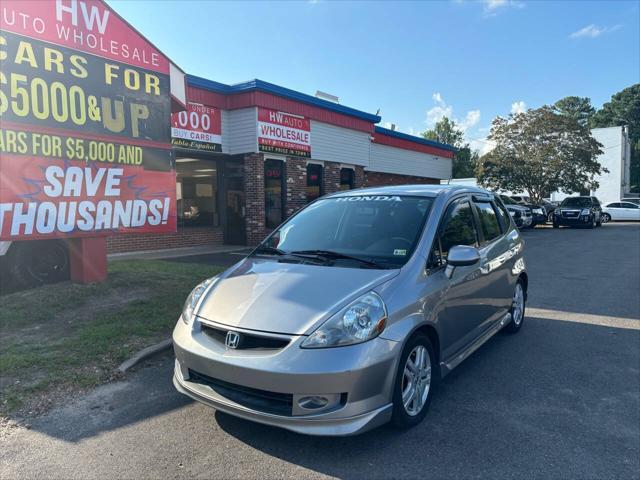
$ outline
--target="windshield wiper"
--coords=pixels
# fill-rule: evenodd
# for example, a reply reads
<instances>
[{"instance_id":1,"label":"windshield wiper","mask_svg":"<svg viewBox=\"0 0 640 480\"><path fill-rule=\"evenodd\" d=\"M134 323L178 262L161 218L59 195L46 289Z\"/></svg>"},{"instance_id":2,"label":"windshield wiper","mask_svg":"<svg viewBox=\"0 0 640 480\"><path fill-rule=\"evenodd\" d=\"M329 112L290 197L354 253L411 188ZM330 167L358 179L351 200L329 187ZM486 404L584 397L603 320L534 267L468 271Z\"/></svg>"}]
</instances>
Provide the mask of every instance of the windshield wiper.
<instances>
[{"instance_id":1,"label":"windshield wiper","mask_svg":"<svg viewBox=\"0 0 640 480\"><path fill-rule=\"evenodd\" d=\"M291 255L321 257L331 259L345 259L357 261L363 264L373 267L382 269L386 269L386 267L375 261L359 257L328 250L302 250L296 251L289 252Z\"/></svg>"},{"instance_id":2,"label":"windshield wiper","mask_svg":"<svg viewBox=\"0 0 640 480\"><path fill-rule=\"evenodd\" d=\"M286 252L277 248L265 245L258 245L252 253L252 255L256 253L259 253L275 255L281 256L286 254Z\"/></svg>"}]
</instances>

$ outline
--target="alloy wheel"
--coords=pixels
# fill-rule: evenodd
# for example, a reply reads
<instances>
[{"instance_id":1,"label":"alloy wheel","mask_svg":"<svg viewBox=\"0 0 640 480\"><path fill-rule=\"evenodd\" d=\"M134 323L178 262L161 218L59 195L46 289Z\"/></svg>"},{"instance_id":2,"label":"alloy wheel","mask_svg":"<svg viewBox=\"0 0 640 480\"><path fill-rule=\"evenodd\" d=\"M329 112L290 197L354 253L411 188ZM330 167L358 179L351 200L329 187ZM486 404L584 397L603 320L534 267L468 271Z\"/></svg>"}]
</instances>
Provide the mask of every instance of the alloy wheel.
<instances>
[{"instance_id":1,"label":"alloy wheel","mask_svg":"<svg viewBox=\"0 0 640 480\"><path fill-rule=\"evenodd\" d=\"M521 284L517 282L515 289L512 304L512 309L511 311L513 323L518 327L522 321L524 310L524 292Z\"/></svg>"},{"instance_id":2,"label":"alloy wheel","mask_svg":"<svg viewBox=\"0 0 640 480\"><path fill-rule=\"evenodd\" d=\"M406 413L411 416L416 416L421 412L425 404L429 394L431 383L431 361L429 353L426 347L422 345L416 345L408 356L404 367L402 383L402 400Z\"/></svg>"}]
</instances>

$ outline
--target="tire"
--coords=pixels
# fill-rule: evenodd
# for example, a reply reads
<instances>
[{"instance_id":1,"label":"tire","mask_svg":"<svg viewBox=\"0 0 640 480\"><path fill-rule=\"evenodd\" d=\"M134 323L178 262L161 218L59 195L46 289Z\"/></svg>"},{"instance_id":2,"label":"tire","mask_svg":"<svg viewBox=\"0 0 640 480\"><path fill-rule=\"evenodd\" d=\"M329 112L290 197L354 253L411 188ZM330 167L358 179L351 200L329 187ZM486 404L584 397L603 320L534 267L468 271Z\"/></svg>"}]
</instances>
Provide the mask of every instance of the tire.
<instances>
[{"instance_id":1,"label":"tire","mask_svg":"<svg viewBox=\"0 0 640 480\"><path fill-rule=\"evenodd\" d=\"M559 228L559 224L558 223L554 221L553 224L553 228L555 229Z\"/></svg>"},{"instance_id":2,"label":"tire","mask_svg":"<svg viewBox=\"0 0 640 480\"><path fill-rule=\"evenodd\" d=\"M44 241L33 241L16 243L10 252L9 269L15 287L24 288L42 285L48 283L53 283L69 279L70 265L68 249L65 242L57 240L46 240Z\"/></svg>"},{"instance_id":3,"label":"tire","mask_svg":"<svg viewBox=\"0 0 640 480\"><path fill-rule=\"evenodd\" d=\"M504 327L504 331L508 333L517 333L521 328L525 318L526 300L526 292L524 287L524 283L520 278L516 284L512 301L512 306L510 310L511 319L509 323ZM517 303L521 306L518 308Z\"/></svg>"},{"instance_id":4,"label":"tire","mask_svg":"<svg viewBox=\"0 0 640 480\"><path fill-rule=\"evenodd\" d=\"M405 429L410 428L422 422L428 411L439 377L437 371L438 367L435 354L429 338L421 333L416 333L409 340L405 346L399 364L394 385L393 402L392 424L398 428ZM428 354L423 362L424 367L428 359L428 374L426 368L422 370L423 374L421 384L417 385L423 393L418 407L415 403L418 397L414 395L410 396L406 408L402 393L411 391L411 384L416 378L411 378L411 374L407 366L409 357L415 362L418 351L424 355ZM428 383L425 388L424 383L428 377Z\"/></svg>"},{"instance_id":5,"label":"tire","mask_svg":"<svg viewBox=\"0 0 640 480\"><path fill-rule=\"evenodd\" d=\"M610 214L606 213L603 213L601 217L601 223L607 223L611 221L611 217Z\"/></svg>"},{"instance_id":6,"label":"tire","mask_svg":"<svg viewBox=\"0 0 640 480\"><path fill-rule=\"evenodd\" d=\"M553 211L547 214L547 222L549 223L553 223L554 212Z\"/></svg>"},{"instance_id":7,"label":"tire","mask_svg":"<svg viewBox=\"0 0 640 480\"><path fill-rule=\"evenodd\" d=\"M592 229L596 227L597 225L595 217L595 215L594 215L591 221L587 227L587 228Z\"/></svg>"}]
</instances>

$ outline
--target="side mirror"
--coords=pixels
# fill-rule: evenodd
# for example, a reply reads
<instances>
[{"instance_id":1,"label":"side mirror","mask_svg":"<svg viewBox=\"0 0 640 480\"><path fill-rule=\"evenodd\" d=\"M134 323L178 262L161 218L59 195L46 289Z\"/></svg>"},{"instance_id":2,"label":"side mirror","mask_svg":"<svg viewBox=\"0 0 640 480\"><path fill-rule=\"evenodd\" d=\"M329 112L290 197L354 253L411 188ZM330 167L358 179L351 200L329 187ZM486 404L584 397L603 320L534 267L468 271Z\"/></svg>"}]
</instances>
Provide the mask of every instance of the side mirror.
<instances>
[{"instance_id":1,"label":"side mirror","mask_svg":"<svg viewBox=\"0 0 640 480\"><path fill-rule=\"evenodd\" d=\"M480 261L480 255L476 247L458 245L451 248L449 251L447 258L447 266L445 272L446 276L450 279L453 274L454 269L457 267L474 265Z\"/></svg>"}]
</instances>

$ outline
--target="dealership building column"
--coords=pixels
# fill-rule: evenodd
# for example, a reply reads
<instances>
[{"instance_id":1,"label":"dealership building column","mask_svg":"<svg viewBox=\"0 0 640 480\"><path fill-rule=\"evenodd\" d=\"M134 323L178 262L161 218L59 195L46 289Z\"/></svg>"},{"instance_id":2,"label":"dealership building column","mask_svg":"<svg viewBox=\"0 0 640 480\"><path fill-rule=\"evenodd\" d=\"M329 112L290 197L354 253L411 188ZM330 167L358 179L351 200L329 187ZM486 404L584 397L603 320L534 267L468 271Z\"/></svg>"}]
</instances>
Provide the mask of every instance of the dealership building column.
<instances>
[{"instance_id":1,"label":"dealership building column","mask_svg":"<svg viewBox=\"0 0 640 480\"><path fill-rule=\"evenodd\" d=\"M265 226L265 193L264 170L264 157L260 152L244 156L245 190L246 212L245 218L247 245L257 245L264 238Z\"/></svg>"}]
</instances>

